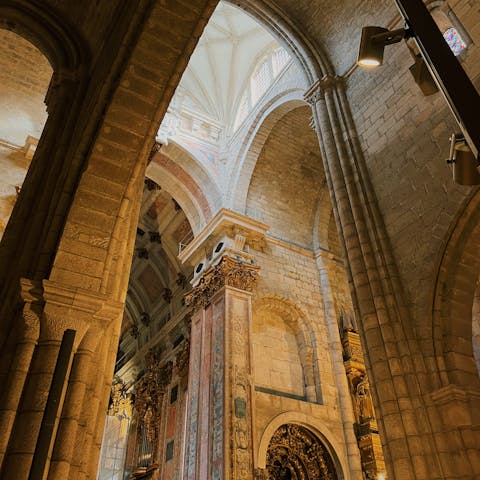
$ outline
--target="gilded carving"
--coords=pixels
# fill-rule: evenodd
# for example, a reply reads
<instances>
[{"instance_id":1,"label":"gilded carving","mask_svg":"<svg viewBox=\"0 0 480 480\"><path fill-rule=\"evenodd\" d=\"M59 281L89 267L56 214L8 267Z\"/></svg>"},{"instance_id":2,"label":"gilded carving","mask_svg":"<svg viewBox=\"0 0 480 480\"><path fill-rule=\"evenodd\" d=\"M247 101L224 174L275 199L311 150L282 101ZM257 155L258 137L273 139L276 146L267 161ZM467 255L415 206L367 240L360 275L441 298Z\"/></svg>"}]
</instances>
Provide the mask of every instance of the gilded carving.
<instances>
[{"instance_id":1,"label":"gilded carving","mask_svg":"<svg viewBox=\"0 0 480 480\"><path fill-rule=\"evenodd\" d=\"M359 418L362 422L367 420L374 419L374 414L373 405L370 393L370 388L367 375L365 374L360 380L356 386L355 395Z\"/></svg>"},{"instance_id":2,"label":"gilded carving","mask_svg":"<svg viewBox=\"0 0 480 480\"><path fill-rule=\"evenodd\" d=\"M357 439L360 451L362 465L362 469L367 479L372 478L377 478L377 473L385 471L384 459L375 418L375 414L371 396L369 383L365 368L362 349L359 336L356 332L352 322L345 321L341 323L343 328L342 337L342 342L344 350L344 362L348 379L356 422L355 427Z\"/></svg>"},{"instance_id":3,"label":"gilded carving","mask_svg":"<svg viewBox=\"0 0 480 480\"><path fill-rule=\"evenodd\" d=\"M265 469L257 468L255 468L254 473L254 480L267 480L267 474Z\"/></svg>"},{"instance_id":4,"label":"gilded carving","mask_svg":"<svg viewBox=\"0 0 480 480\"><path fill-rule=\"evenodd\" d=\"M146 357L146 371L138 383L135 390L135 400L134 407L138 415L139 423L144 425L148 439L154 446L157 445L158 435L158 427L160 424L161 410L163 398L168 386L171 382L173 366L173 362L168 362L164 365L160 366L158 358L153 352L149 352Z\"/></svg>"},{"instance_id":5,"label":"gilded carving","mask_svg":"<svg viewBox=\"0 0 480 480\"><path fill-rule=\"evenodd\" d=\"M111 401L110 406L108 411L108 415L113 416L119 416L127 418L131 418L132 414L132 407L131 396L127 393L126 387L122 381L118 379L114 379L111 389Z\"/></svg>"},{"instance_id":6,"label":"gilded carving","mask_svg":"<svg viewBox=\"0 0 480 480\"><path fill-rule=\"evenodd\" d=\"M190 293L185 296L185 302L187 306L191 307L195 310L206 307L210 302L212 297L218 290L224 286L229 286L250 292L254 289L257 279L259 267L239 261L227 256L223 256L219 263L208 270L200 280L198 284Z\"/></svg>"},{"instance_id":7,"label":"gilded carving","mask_svg":"<svg viewBox=\"0 0 480 480\"><path fill-rule=\"evenodd\" d=\"M179 377L183 377L187 375L189 367L190 347L190 341L186 338L180 351L176 355L175 361L176 369L177 373Z\"/></svg>"},{"instance_id":8,"label":"gilded carving","mask_svg":"<svg viewBox=\"0 0 480 480\"><path fill-rule=\"evenodd\" d=\"M268 479L273 480L337 480L337 476L333 461L330 455L317 437L308 430L298 425L288 424L280 427L275 433L271 439L267 453L267 465Z\"/></svg>"}]
</instances>

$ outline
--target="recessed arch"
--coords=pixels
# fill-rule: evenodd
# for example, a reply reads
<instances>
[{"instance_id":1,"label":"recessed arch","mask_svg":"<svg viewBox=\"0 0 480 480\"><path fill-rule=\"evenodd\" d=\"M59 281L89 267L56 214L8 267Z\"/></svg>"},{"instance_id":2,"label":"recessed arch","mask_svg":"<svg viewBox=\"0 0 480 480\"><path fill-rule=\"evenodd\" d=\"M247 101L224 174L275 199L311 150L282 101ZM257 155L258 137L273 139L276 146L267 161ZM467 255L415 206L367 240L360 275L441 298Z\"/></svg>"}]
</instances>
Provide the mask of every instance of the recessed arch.
<instances>
[{"instance_id":1,"label":"recessed arch","mask_svg":"<svg viewBox=\"0 0 480 480\"><path fill-rule=\"evenodd\" d=\"M65 19L60 20L43 5L41 7L33 2L5 0L0 5L0 28L11 30L25 38L38 48L48 59L58 80L70 78L75 80L75 73L80 67L89 63L91 55L86 42L77 34L72 26L65 23Z\"/></svg>"},{"instance_id":2,"label":"recessed arch","mask_svg":"<svg viewBox=\"0 0 480 480\"><path fill-rule=\"evenodd\" d=\"M333 460L337 471L338 479L341 480L345 479L345 474L348 470L343 452L339 442L337 442L336 437L323 422L316 418L297 411L287 411L272 418L261 434L259 442L256 451L256 467L262 469L266 468L267 453L269 444L271 439L275 433L282 425L291 424L302 426L310 431L322 441Z\"/></svg>"},{"instance_id":3,"label":"recessed arch","mask_svg":"<svg viewBox=\"0 0 480 480\"><path fill-rule=\"evenodd\" d=\"M245 213L249 185L259 156L269 135L272 131L278 121L288 113L296 108L307 105L303 98L303 93L298 90L283 93L264 106L247 134L232 174L229 190L231 193L231 198L230 202L234 210Z\"/></svg>"},{"instance_id":4,"label":"recessed arch","mask_svg":"<svg viewBox=\"0 0 480 480\"><path fill-rule=\"evenodd\" d=\"M316 403L322 403L321 385L316 366L317 357L315 335L315 329L303 311L292 301L286 298L276 295L266 295L255 300L252 307L254 321L263 315L273 314L278 316L292 332L294 334L298 350L299 359L301 363L303 372L303 382L305 389L304 393L307 399Z\"/></svg>"},{"instance_id":5,"label":"recessed arch","mask_svg":"<svg viewBox=\"0 0 480 480\"><path fill-rule=\"evenodd\" d=\"M480 249L480 192L478 189L468 200L460 212L450 230L438 264L437 275L433 297L433 319L431 332L425 331L424 335L430 334L433 341L433 350L441 376L443 386L451 384L480 390L480 381L473 354L472 335L472 310L474 305L475 293L480 271L480 257L478 253Z\"/></svg>"}]
</instances>

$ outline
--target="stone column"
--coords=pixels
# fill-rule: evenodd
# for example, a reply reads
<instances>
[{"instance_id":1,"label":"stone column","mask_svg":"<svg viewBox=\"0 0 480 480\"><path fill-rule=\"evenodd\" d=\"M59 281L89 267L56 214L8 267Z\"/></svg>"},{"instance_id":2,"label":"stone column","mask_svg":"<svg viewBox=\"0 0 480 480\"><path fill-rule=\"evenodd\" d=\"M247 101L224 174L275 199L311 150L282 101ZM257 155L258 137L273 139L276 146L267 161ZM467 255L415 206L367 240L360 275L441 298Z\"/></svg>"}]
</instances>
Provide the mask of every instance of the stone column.
<instances>
[{"instance_id":1,"label":"stone column","mask_svg":"<svg viewBox=\"0 0 480 480\"><path fill-rule=\"evenodd\" d=\"M327 76L312 86L306 96L312 107L316 131L319 138L327 181L337 224L344 249L352 295L359 322L359 332L366 350L366 363L373 386L372 393L379 419L379 426L383 435L385 457L389 478L394 479L414 478L418 479L443 478L442 467L432 428L432 418L437 414L433 409L429 409L421 392L428 384L435 381L435 375L426 376L426 365L412 333L408 309L406 308L385 229L368 176L344 93L343 79Z\"/></svg>"},{"instance_id":2,"label":"stone column","mask_svg":"<svg viewBox=\"0 0 480 480\"><path fill-rule=\"evenodd\" d=\"M25 302L23 309L19 317L20 329L13 353L13 358L8 370L8 375L2 389L2 395L0 395L0 465L2 465L8 442L13 426L18 406L23 390L37 342L40 334L40 321L43 304L41 297L41 290L31 282L24 279L21 280L22 290L22 297Z\"/></svg>"},{"instance_id":3,"label":"stone column","mask_svg":"<svg viewBox=\"0 0 480 480\"><path fill-rule=\"evenodd\" d=\"M203 274L195 288L186 298L186 303L193 308L189 379L189 399L186 435L186 461L184 478L191 480L221 480L226 479L245 480L253 478L252 399L251 331L251 293L255 285L259 267L239 257L234 258L225 254Z\"/></svg>"},{"instance_id":4,"label":"stone column","mask_svg":"<svg viewBox=\"0 0 480 480\"><path fill-rule=\"evenodd\" d=\"M361 478L362 474L362 470L359 457L359 451L354 432L354 422L355 420L349 396L349 389L343 364L343 360L338 325L330 279L332 268L330 264L333 260L331 255L321 251L316 259L318 267L322 298L326 316L329 338L329 350L332 356L334 374L338 393L339 405L341 412L346 445L346 449L351 478Z\"/></svg>"},{"instance_id":5,"label":"stone column","mask_svg":"<svg viewBox=\"0 0 480 480\"><path fill-rule=\"evenodd\" d=\"M23 364L29 361L29 368L20 384L10 382L7 387L6 398L17 395L15 388L24 386L13 417L8 420L8 425L13 424L6 433L8 444L1 470L2 478L28 479L34 468L37 475L48 475L51 457L55 442L63 453L69 449L74 437L79 409L78 403L83 400L84 386L81 382L86 381L89 359L79 356L72 373L71 370L72 362L77 349L92 323L101 323L102 311L108 302L101 296L83 293L63 288L44 279L40 292L41 302L37 297L36 301L41 307L37 313L39 321L39 336L32 355L30 355L31 347L18 351L13 364ZM74 343L70 350L59 356L64 334L67 330L74 331ZM115 308L116 315L120 320L119 309ZM59 463L54 460L54 467L59 467ZM36 340L26 342L27 347ZM67 478L61 475L54 478ZM56 392L56 396L52 397L52 392ZM66 459L62 452L62 460Z\"/></svg>"}]
</instances>

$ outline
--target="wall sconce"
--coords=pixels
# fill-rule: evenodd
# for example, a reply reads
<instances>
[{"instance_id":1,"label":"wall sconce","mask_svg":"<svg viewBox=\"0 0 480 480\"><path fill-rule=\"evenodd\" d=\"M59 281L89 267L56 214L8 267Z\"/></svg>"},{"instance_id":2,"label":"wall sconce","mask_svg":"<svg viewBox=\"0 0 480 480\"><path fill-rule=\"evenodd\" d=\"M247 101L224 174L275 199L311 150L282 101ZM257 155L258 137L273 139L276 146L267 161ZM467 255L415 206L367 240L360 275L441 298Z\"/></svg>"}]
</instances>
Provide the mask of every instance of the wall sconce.
<instances>
[{"instance_id":1,"label":"wall sconce","mask_svg":"<svg viewBox=\"0 0 480 480\"><path fill-rule=\"evenodd\" d=\"M411 37L410 30L404 28L391 31L382 27L372 26L367 26L362 29L362 34L359 53L357 62L360 66L373 68L383 64L383 55L385 46L399 42L404 39Z\"/></svg>"},{"instance_id":2,"label":"wall sconce","mask_svg":"<svg viewBox=\"0 0 480 480\"><path fill-rule=\"evenodd\" d=\"M480 166L471 150L466 142L462 134L453 134L450 138L450 156L446 163L452 166L453 181L460 185L465 186L480 185L480 174L478 170Z\"/></svg>"}]
</instances>

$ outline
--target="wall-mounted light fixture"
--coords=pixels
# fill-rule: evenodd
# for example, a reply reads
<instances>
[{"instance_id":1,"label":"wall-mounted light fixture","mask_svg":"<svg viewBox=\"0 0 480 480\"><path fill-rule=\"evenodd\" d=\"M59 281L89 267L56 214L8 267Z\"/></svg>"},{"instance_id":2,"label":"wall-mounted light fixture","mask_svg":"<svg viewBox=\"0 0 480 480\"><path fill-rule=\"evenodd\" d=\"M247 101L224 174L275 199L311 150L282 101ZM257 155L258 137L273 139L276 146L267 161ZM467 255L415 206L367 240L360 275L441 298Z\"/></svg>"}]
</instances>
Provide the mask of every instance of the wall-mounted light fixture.
<instances>
[{"instance_id":1,"label":"wall-mounted light fixture","mask_svg":"<svg viewBox=\"0 0 480 480\"><path fill-rule=\"evenodd\" d=\"M471 186L480 184L480 174L477 170L476 164L476 160L465 140L464 136L461 134L453 134L450 138L450 155L447 163L452 166L452 173L454 182L460 185L467 186Z\"/></svg>"},{"instance_id":2,"label":"wall-mounted light fixture","mask_svg":"<svg viewBox=\"0 0 480 480\"><path fill-rule=\"evenodd\" d=\"M358 61L359 65L373 67L381 65L383 60L383 52L385 45L398 42L407 35L414 38L424 62L448 104L462 132L464 139L464 147L454 148L455 158L449 160L454 160L454 180L463 185L468 185L480 183L480 179L472 174L480 169L480 123L477 116L480 111L480 96L470 79L456 58L436 24L423 0L394 0L407 25L406 29L389 31L380 27L364 27ZM471 169L466 173L465 166L469 161Z\"/></svg>"},{"instance_id":3,"label":"wall-mounted light fixture","mask_svg":"<svg viewBox=\"0 0 480 480\"><path fill-rule=\"evenodd\" d=\"M390 30L382 27L372 26L367 26L362 29L362 34L358 58L358 64L363 67L370 68L374 68L383 64L384 50L385 46L397 43L404 39L407 40L414 35L408 28L404 29ZM416 55L411 46L409 44L409 49L414 59L414 63L409 69L415 81L425 96L438 92L438 88L435 83L421 55Z\"/></svg>"},{"instance_id":4,"label":"wall-mounted light fixture","mask_svg":"<svg viewBox=\"0 0 480 480\"><path fill-rule=\"evenodd\" d=\"M383 64L383 56L385 46L399 42L402 40L411 36L409 29L399 29L391 31L385 28L374 26L367 26L362 29L362 34L358 59L358 64L364 67L371 68L377 67Z\"/></svg>"}]
</instances>

